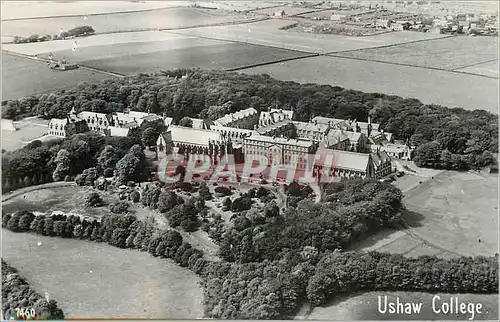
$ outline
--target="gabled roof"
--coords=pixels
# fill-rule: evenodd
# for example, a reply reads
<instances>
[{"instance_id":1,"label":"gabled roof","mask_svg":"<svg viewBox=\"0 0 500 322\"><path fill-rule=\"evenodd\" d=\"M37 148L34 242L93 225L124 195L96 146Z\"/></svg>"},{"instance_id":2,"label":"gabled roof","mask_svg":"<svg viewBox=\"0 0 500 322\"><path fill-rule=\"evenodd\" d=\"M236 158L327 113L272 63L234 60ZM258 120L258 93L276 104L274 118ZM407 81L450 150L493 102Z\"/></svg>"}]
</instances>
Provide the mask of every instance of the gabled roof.
<instances>
[{"instance_id":1,"label":"gabled roof","mask_svg":"<svg viewBox=\"0 0 500 322\"><path fill-rule=\"evenodd\" d=\"M377 168L382 164L388 162L386 161L391 161L391 159L387 153L385 151L381 150L381 151L374 153L371 154L372 159L375 167Z\"/></svg>"},{"instance_id":2,"label":"gabled roof","mask_svg":"<svg viewBox=\"0 0 500 322\"><path fill-rule=\"evenodd\" d=\"M312 147L315 143L312 141L308 140L294 139L290 139L278 137L273 137L261 135L252 135L252 136L245 138L245 142L249 141L253 141L266 142L270 144L292 145L296 146L305 147Z\"/></svg>"},{"instance_id":3,"label":"gabled roof","mask_svg":"<svg viewBox=\"0 0 500 322\"><path fill-rule=\"evenodd\" d=\"M341 130L331 129L328 133L326 137L329 141L333 141L334 142L338 139L340 139L340 141L343 141L347 139L351 142L356 143L358 142L362 135L362 133L358 132L347 131Z\"/></svg>"},{"instance_id":4,"label":"gabled roof","mask_svg":"<svg viewBox=\"0 0 500 322\"><path fill-rule=\"evenodd\" d=\"M195 129L206 129L207 126L206 125L204 120L202 119L195 118L191 118L192 122L192 128Z\"/></svg>"},{"instance_id":5,"label":"gabled roof","mask_svg":"<svg viewBox=\"0 0 500 322\"><path fill-rule=\"evenodd\" d=\"M208 146L210 141L222 141L222 136L217 132L208 130L183 127L179 126L171 125L165 133L171 133L172 141L176 142L180 142L184 143L197 145Z\"/></svg>"},{"instance_id":6,"label":"gabled roof","mask_svg":"<svg viewBox=\"0 0 500 322\"><path fill-rule=\"evenodd\" d=\"M329 124L332 126L336 124L344 122L346 124L352 127L354 127L355 123L354 120L349 120L330 118L317 116L312 119L313 123L315 121L318 123L325 124ZM358 121L357 123L360 127L363 130L367 130L368 126L368 122L360 122ZM380 124L375 123L371 123L372 127L372 130L378 131Z\"/></svg>"},{"instance_id":7,"label":"gabled roof","mask_svg":"<svg viewBox=\"0 0 500 322\"><path fill-rule=\"evenodd\" d=\"M172 124L173 120L173 118L169 117L164 117L164 125L168 127L169 126Z\"/></svg>"},{"instance_id":8,"label":"gabled roof","mask_svg":"<svg viewBox=\"0 0 500 322\"><path fill-rule=\"evenodd\" d=\"M243 110L235 112L236 113L227 114L220 118L214 121L215 124L222 126L226 126L238 120L251 116L258 114L258 111L254 108L248 108Z\"/></svg>"},{"instance_id":9,"label":"gabled roof","mask_svg":"<svg viewBox=\"0 0 500 322\"><path fill-rule=\"evenodd\" d=\"M281 127L286 126L292 123L292 121L288 119L287 119L280 121L257 129L256 128L256 132L260 134L269 132L269 131L277 129Z\"/></svg>"}]
</instances>

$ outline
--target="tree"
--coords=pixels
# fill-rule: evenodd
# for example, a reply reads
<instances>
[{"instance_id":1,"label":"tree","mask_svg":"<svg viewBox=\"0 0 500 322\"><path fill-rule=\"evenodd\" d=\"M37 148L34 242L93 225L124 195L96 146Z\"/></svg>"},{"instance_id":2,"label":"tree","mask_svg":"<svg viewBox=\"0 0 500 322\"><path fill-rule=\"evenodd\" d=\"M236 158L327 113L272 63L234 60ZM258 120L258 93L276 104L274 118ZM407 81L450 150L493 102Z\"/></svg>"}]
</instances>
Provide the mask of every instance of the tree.
<instances>
[{"instance_id":1,"label":"tree","mask_svg":"<svg viewBox=\"0 0 500 322\"><path fill-rule=\"evenodd\" d=\"M142 134L142 143L145 145L143 146L149 147L156 146L156 142L160 134L155 128L149 127L144 130Z\"/></svg>"},{"instance_id":2,"label":"tree","mask_svg":"<svg viewBox=\"0 0 500 322\"><path fill-rule=\"evenodd\" d=\"M141 198L140 194L137 190L133 190L130 195L130 200L132 200L132 202L137 203L140 201L140 196Z\"/></svg>"},{"instance_id":3,"label":"tree","mask_svg":"<svg viewBox=\"0 0 500 322\"><path fill-rule=\"evenodd\" d=\"M57 165L55 170L53 174L53 180L56 181L62 181L66 175L70 174L70 166L71 162L70 159L70 155L68 151L64 149L61 149L57 154L56 159L55 157L55 162Z\"/></svg>"},{"instance_id":4,"label":"tree","mask_svg":"<svg viewBox=\"0 0 500 322\"><path fill-rule=\"evenodd\" d=\"M224 199L223 204L223 210L226 211L231 210L232 206L232 202L230 198L228 197Z\"/></svg>"},{"instance_id":5,"label":"tree","mask_svg":"<svg viewBox=\"0 0 500 322\"><path fill-rule=\"evenodd\" d=\"M191 127L193 126L193 122L191 118L187 117L182 118L179 122L179 125L185 127Z\"/></svg>"},{"instance_id":6,"label":"tree","mask_svg":"<svg viewBox=\"0 0 500 322\"><path fill-rule=\"evenodd\" d=\"M23 211L21 217L20 216L18 227L19 227L19 231L24 232L28 231L30 230L30 226L34 219L35 219L35 215L32 213L25 211Z\"/></svg>"},{"instance_id":7,"label":"tree","mask_svg":"<svg viewBox=\"0 0 500 322\"><path fill-rule=\"evenodd\" d=\"M103 201L100 195L96 192L92 192L88 194L85 201L86 205L90 207L98 207L102 205L103 203Z\"/></svg>"},{"instance_id":8,"label":"tree","mask_svg":"<svg viewBox=\"0 0 500 322\"><path fill-rule=\"evenodd\" d=\"M101 152L97 160L97 166L98 170L102 173L108 169L114 169L117 163L120 159L123 154L120 153L120 151L111 145L106 145L102 151ZM108 173L109 175L109 170Z\"/></svg>"},{"instance_id":9,"label":"tree","mask_svg":"<svg viewBox=\"0 0 500 322\"><path fill-rule=\"evenodd\" d=\"M118 202L111 205L110 206L110 210L113 214L114 213L118 214L127 212L129 206L127 202Z\"/></svg>"},{"instance_id":10,"label":"tree","mask_svg":"<svg viewBox=\"0 0 500 322\"><path fill-rule=\"evenodd\" d=\"M199 195L201 199L206 200L211 200L212 198L212 194L209 189L208 185L204 182L203 181L200 185L199 191Z\"/></svg>"},{"instance_id":11,"label":"tree","mask_svg":"<svg viewBox=\"0 0 500 322\"><path fill-rule=\"evenodd\" d=\"M148 176L149 171L147 162L146 157L142 149L139 145L132 146L124 157L118 161L116 168L118 173L118 180L122 185L129 181L141 182L145 180Z\"/></svg>"},{"instance_id":12,"label":"tree","mask_svg":"<svg viewBox=\"0 0 500 322\"><path fill-rule=\"evenodd\" d=\"M441 152L442 148L439 142L430 142L422 145L418 147L415 151L414 162L419 166L426 167L439 168L441 165Z\"/></svg>"}]
</instances>

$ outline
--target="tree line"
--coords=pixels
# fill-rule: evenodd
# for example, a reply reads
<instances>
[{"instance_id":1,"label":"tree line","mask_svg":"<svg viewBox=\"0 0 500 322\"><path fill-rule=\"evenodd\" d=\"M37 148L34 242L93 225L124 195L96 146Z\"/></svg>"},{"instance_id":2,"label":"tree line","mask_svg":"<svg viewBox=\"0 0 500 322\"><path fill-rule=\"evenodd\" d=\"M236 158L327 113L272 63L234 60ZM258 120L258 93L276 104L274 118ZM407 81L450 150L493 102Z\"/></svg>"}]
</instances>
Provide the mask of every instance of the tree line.
<instances>
[{"instance_id":1,"label":"tree line","mask_svg":"<svg viewBox=\"0 0 500 322\"><path fill-rule=\"evenodd\" d=\"M55 320L64 319L64 313L57 305L56 301L52 299L48 300L43 297L30 287L28 283L24 278L20 276L17 270L8 264L2 259L2 311L4 315L1 319L9 320L11 315L17 320L23 320L28 318L22 316L18 316L17 313L16 308L26 309L33 308L35 312L35 316L29 319L46 320Z\"/></svg>"},{"instance_id":2,"label":"tree line","mask_svg":"<svg viewBox=\"0 0 500 322\"><path fill-rule=\"evenodd\" d=\"M394 133L394 137L421 148L417 152L418 163L423 166L456 169L476 168L493 162L491 154L498 152L498 120L496 115L482 110L467 111L463 109L424 104L415 99L405 99L397 96L349 90L336 86L298 83L273 79L267 75L247 75L215 70L181 69L150 74L142 74L124 79L105 80L97 84L82 84L72 88L38 96L3 102L3 117L12 118L28 113L45 118L63 118L73 107L77 111L112 112L130 108L137 111L160 113L173 117L175 123L187 116L214 120L225 114L252 107L260 111L273 107L294 110L297 120L308 121L314 116L323 116L366 121L369 115L386 131ZM425 153L430 143L435 144L440 153L444 153L443 161L436 164L434 154Z\"/></svg>"},{"instance_id":3,"label":"tree line","mask_svg":"<svg viewBox=\"0 0 500 322\"><path fill-rule=\"evenodd\" d=\"M63 40L67 38L78 37L90 35L94 34L95 30L90 26L78 26L67 31L63 31L59 34L52 35L48 34L41 36L37 34L34 34L28 37L14 36L13 41L15 44L22 43L41 42L53 40Z\"/></svg>"}]
</instances>

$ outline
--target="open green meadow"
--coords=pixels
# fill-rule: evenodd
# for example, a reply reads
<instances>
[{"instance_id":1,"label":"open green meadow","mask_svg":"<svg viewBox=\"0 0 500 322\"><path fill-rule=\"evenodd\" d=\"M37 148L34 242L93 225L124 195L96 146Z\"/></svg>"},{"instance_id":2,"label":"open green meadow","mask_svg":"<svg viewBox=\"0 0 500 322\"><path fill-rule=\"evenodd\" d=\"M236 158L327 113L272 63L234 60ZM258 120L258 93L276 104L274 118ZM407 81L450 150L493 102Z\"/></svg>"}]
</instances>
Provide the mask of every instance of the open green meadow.
<instances>
[{"instance_id":1,"label":"open green meadow","mask_svg":"<svg viewBox=\"0 0 500 322\"><path fill-rule=\"evenodd\" d=\"M347 52L336 54L342 56L370 60L411 65L412 66L427 67L451 70L474 64L498 59L498 37L472 37L458 36L397 45L387 47L366 49Z\"/></svg>"},{"instance_id":2,"label":"open green meadow","mask_svg":"<svg viewBox=\"0 0 500 322\"><path fill-rule=\"evenodd\" d=\"M63 71L52 70L48 67L46 62L2 53L2 100L16 99L31 95L47 93L60 89L73 87L82 82L96 83L102 80L111 78L111 76L82 69L78 69Z\"/></svg>"},{"instance_id":3,"label":"open green meadow","mask_svg":"<svg viewBox=\"0 0 500 322\"><path fill-rule=\"evenodd\" d=\"M493 113L497 113L498 107L498 79L493 79L470 75L413 67L335 57L321 56L257 67L244 70L245 73L254 74L267 74L276 79L294 81L301 83L312 83L327 84L352 89L416 98L427 104L439 104L449 107L459 107L470 110L477 109L483 109Z\"/></svg>"},{"instance_id":4,"label":"open green meadow","mask_svg":"<svg viewBox=\"0 0 500 322\"><path fill-rule=\"evenodd\" d=\"M50 298L55 300L68 318L151 318L166 317L174 319L193 319L202 317L202 293L196 276L188 270L180 267L169 260L153 257L147 253L128 249L121 249L101 243L23 233L14 233L2 228L2 241L3 259L19 270L20 273L39 294L49 293Z\"/></svg>"}]
</instances>

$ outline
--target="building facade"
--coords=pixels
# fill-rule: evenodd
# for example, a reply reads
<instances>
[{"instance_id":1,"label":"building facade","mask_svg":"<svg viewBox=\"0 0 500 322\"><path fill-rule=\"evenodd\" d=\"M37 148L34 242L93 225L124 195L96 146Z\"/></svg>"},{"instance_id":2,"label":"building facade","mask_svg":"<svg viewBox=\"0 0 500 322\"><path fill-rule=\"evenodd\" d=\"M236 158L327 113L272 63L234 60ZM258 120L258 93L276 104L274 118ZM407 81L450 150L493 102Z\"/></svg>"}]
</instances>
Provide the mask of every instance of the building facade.
<instances>
[{"instance_id":1,"label":"building facade","mask_svg":"<svg viewBox=\"0 0 500 322\"><path fill-rule=\"evenodd\" d=\"M214 125L216 126L229 127L243 129L247 129L249 130L254 129L255 125L257 125L259 121L259 115L258 111L254 108L249 108L234 113L228 114L214 121Z\"/></svg>"},{"instance_id":2,"label":"building facade","mask_svg":"<svg viewBox=\"0 0 500 322\"><path fill-rule=\"evenodd\" d=\"M54 136L63 138L71 136L71 135L85 132L88 130L86 122L80 119L68 116L67 118L61 119L56 119L54 118L50 120L48 127L48 134Z\"/></svg>"}]
</instances>

